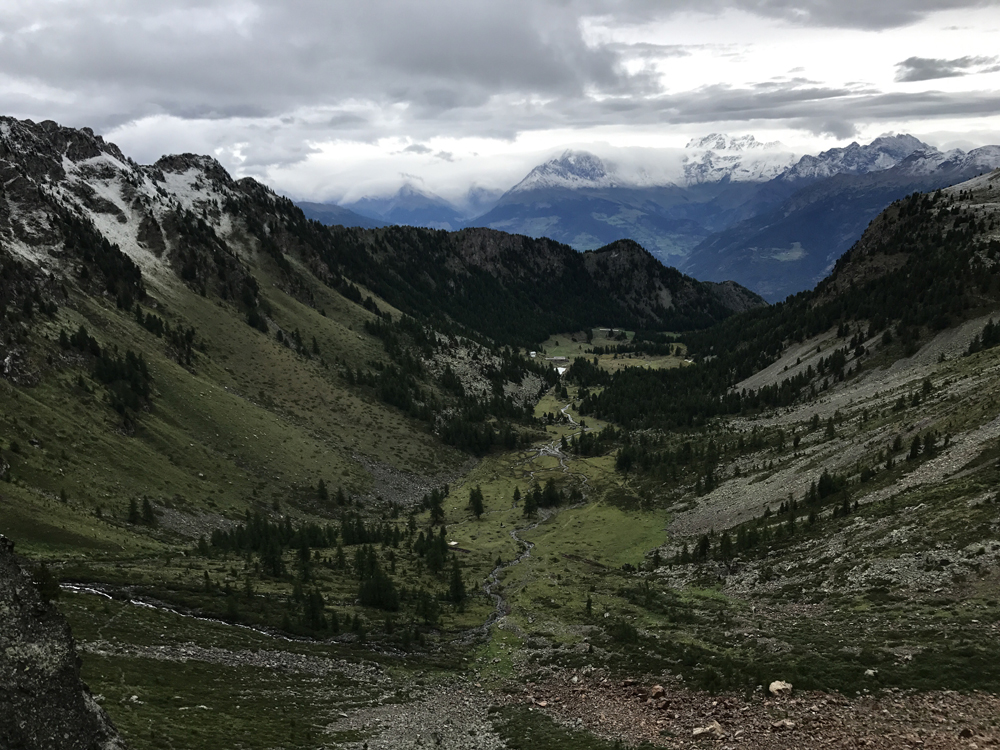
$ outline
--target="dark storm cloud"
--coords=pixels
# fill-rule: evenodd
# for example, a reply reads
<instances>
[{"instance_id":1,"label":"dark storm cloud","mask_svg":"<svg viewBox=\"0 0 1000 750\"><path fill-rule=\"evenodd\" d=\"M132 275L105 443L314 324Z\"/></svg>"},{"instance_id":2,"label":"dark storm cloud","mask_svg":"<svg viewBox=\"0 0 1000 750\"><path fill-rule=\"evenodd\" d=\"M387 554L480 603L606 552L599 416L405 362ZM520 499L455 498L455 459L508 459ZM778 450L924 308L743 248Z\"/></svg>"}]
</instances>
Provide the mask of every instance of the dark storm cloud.
<instances>
[{"instance_id":1,"label":"dark storm cloud","mask_svg":"<svg viewBox=\"0 0 1000 750\"><path fill-rule=\"evenodd\" d=\"M170 3L91 2L68 4L43 2L0 11L1 54L0 71L11 79L77 96L76 107L89 118L107 119L107 100L119 103L110 109L123 119L166 113L186 117L272 116L299 107L361 99L388 105L412 105L427 113L481 105L497 94L520 92L542 96L578 94L596 88L628 88L616 53L584 44L571 8L514 0L502 4L431 0L421 3L354 3L305 0L246 2L202 2L186 0Z\"/></svg>"},{"instance_id":2,"label":"dark storm cloud","mask_svg":"<svg viewBox=\"0 0 1000 750\"><path fill-rule=\"evenodd\" d=\"M895 80L901 82L916 82L937 79L963 76L976 73L993 72L999 70L998 62L1000 58L996 57L972 56L966 56L961 58L951 59L942 59L915 57L911 57L897 64L897 72Z\"/></svg>"}]
</instances>

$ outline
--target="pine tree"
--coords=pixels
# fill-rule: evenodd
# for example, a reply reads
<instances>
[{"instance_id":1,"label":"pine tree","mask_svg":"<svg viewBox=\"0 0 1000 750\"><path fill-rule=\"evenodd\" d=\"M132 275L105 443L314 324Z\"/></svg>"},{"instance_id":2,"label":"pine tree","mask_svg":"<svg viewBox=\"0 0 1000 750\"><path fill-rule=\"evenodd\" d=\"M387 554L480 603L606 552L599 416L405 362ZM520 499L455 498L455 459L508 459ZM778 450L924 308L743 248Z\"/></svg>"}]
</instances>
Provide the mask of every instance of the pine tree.
<instances>
[{"instance_id":1,"label":"pine tree","mask_svg":"<svg viewBox=\"0 0 1000 750\"><path fill-rule=\"evenodd\" d=\"M304 534L302 534L300 544L297 555L297 559L301 581L307 581L310 579L311 567L311 552L308 543Z\"/></svg>"},{"instance_id":2,"label":"pine tree","mask_svg":"<svg viewBox=\"0 0 1000 750\"><path fill-rule=\"evenodd\" d=\"M720 539L719 550L721 556L723 560L728 562L732 558L733 550L732 543L728 531L724 531Z\"/></svg>"},{"instance_id":3,"label":"pine tree","mask_svg":"<svg viewBox=\"0 0 1000 750\"><path fill-rule=\"evenodd\" d=\"M699 541L695 551L695 559L700 560L707 560L711 550L711 542L708 535L703 535Z\"/></svg>"},{"instance_id":4,"label":"pine tree","mask_svg":"<svg viewBox=\"0 0 1000 750\"><path fill-rule=\"evenodd\" d=\"M142 524L149 526L156 526L156 517L150 501L148 497L144 497L142 507Z\"/></svg>"},{"instance_id":5,"label":"pine tree","mask_svg":"<svg viewBox=\"0 0 1000 750\"><path fill-rule=\"evenodd\" d=\"M457 558L453 558L453 562L450 582L449 587L449 600L460 606L466 597L466 592L459 565Z\"/></svg>"},{"instance_id":6,"label":"pine tree","mask_svg":"<svg viewBox=\"0 0 1000 750\"><path fill-rule=\"evenodd\" d=\"M541 499L538 504L543 507L557 507L561 502L562 497L556 486L554 478L547 479Z\"/></svg>"},{"instance_id":7,"label":"pine tree","mask_svg":"<svg viewBox=\"0 0 1000 750\"><path fill-rule=\"evenodd\" d=\"M469 507L478 520L484 511L484 498L481 488L478 486L470 490Z\"/></svg>"},{"instance_id":8,"label":"pine tree","mask_svg":"<svg viewBox=\"0 0 1000 750\"><path fill-rule=\"evenodd\" d=\"M127 523L134 525L138 525L141 519L140 516L137 503L134 497L129 500L129 506L127 518Z\"/></svg>"},{"instance_id":9,"label":"pine tree","mask_svg":"<svg viewBox=\"0 0 1000 750\"><path fill-rule=\"evenodd\" d=\"M431 526L443 523L444 521L443 498L436 488L431 493L429 498L431 522Z\"/></svg>"},{"instance_id":10,"label":"pine tree","mask_svg":"<svg viewBox=\"0 0 1000 750\"><path fill-rule=\"evenodd\" d=\"M515 508L520 501L521 499L521 494L519 488L516 486L513 495L513 505Z\"/></svg>"},{"instance_id":11,"label":"pine tree","mask_svg":"<svg viewBox=\"0 0 1000 750\"><path fill-rule=\"evenodd\" d=\"M326 503L329 498L329 494L324 481L321 477L318 482L317 489L317 494L318 498L321 502Z\"/></svg>"},{"instance_id":12,"label":"pine tree","mask_svg":"<svg viewBox=\"0 0 1000 750\"><path fill-rule=\"evenodd\" d=\"M532 517L537 513L538 507L538 503L536 497L536 493L532 492L528 492L525 496L523 507L523 515L526 517Z\"/></svg>"},{"instance_id":13,"label":"pine tree","mask_svg":"<svg viewBox=\"0 0 1000 750\"><path fill-rule=\"evenodd\" d=\"M35 585L40 594L45 601L52 601L58 598L61 592L58 580L55 576L43 562L35 571L33 576Z\"/></svg>"}]
</instances>

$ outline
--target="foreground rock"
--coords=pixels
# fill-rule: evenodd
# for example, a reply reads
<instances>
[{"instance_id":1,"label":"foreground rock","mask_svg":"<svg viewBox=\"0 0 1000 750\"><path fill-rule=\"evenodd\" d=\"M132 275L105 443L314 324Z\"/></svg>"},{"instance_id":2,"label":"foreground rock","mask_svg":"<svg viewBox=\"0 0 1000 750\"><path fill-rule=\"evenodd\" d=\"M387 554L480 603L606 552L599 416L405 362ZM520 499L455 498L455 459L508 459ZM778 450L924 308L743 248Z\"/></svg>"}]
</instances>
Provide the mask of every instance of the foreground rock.
<instances>
[{"instance_id":1,"label":"foreground rock","mask_svg":"<svg viewBox=\"0 0 1000 750\"><path fill-rule=\"evenodd\" d=\"M791 695L793 685L787 682L778 680L780 681L774 681L770 684L769 689L770 694L776 697Z\"/></svg>"},{"instance_id":2,"label":"foreground rock","mask_svg":"<svg viewBox=\"0 0 1000 750\"><path fill-rule=\"evenodd\" d=\"M68 625L52 605L44 601L13 550L13 543L0 534L0 748L11 750L29 750L55 748L66 750L122 750L126 747L108 717L96 702L80 676L80 663Z\"/></svg>"}]
</instances>

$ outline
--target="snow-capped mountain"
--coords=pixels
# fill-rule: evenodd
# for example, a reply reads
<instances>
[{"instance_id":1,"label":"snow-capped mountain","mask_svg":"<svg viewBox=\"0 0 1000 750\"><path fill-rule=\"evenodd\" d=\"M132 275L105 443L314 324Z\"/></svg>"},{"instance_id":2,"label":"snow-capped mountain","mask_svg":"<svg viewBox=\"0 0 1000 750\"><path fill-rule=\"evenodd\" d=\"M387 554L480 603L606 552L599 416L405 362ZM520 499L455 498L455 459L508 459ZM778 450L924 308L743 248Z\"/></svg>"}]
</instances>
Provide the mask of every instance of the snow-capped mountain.
<instances>
[{"instance_id":1,"label":"snow-capped mountain","mask_svg":"<svg viewBox=\"0 0 1000 750\"><path fill-rule=\"evenodd\" d=\"M777 150L783 148L783 144L777 141L765 143L757 140L754 135L732 136L727 134L713 133L702 137L690 139L684 148L692 150L737 151L764 150Z\"/></svg>"},{"instance_id":2,"label":"snow-capped mountain","mask_svg":"<svg viewBox=\"0 0 1000 750\"><path fill-rule=\"evenodd\" d=\"M138 165L88 128L75 129L63 127L52 121L37 123L0 116L0 173L8 206L0 220L0 240L16 254L42 267L59 266L65 217L76 216L93 226L101 236L117 246L140 268L146 281L177 278L170 265L184 262L184 235L190 215L214 222L213 233L223 241L235 230L221 206L253 196L254 200L279 200L273 193L252 180L234 181L216 159L189 154L165 156L152 165Z\"/></svg>"},{"instance_id":3,"label":"snow-capped mountain","mask_svg":"<svg viewBox=\"0 0 1000 750\"><path fill-rule=\"evenodd\" d=\"M772 299L812 286L859 236L869 221L893 200L916 190L936 189L1000 166L1000 146L943 152L911 135L886 133L863 145L858 143L798 157L780 142L763 142L751 135L710 134L690 140L683 149L606 149L597 154L575 148L541 162L498 199L488 195L483 211L474 217L474 200L465 201L461 208L409 186L393 196L369 199L350 205L355 211L384 221L447 228L462 226L486 227L534 237L549 237L580 250L595 249L624 238L639 242L663 262L710 281L732 279Z\"/></svg>"},{"instance_id":4,"label":"snow-capped mountain","mask_svg":"<svg viewBox=\"0 0 1000 750\"><path fill-rule=\"evenodd\" d=\"M896 168L900 173L916 176L955 172L974 173L993 170L1000 162L1000 146L985 146L966 152L958 149L942 152L935 149L925 152L915 152L899 162Z\"/></svg>"},{"instance_id":5,"label":"snow-capped mountain","mask_svg":"<svg viewBox=\"0 0 1000 750\"><path fill-rule=\"evenodd\" d=\"M727 180L760 182L772 179L788 169L795 161L796 157L779 142L762 143L752 135L736 136L714 133L691 141L686 144L683 166L683 184L690 185Z\"/></svg>"},{"instance_id":6,"label":"snow-capped mountain","mask_svg":"<svg viewBox=\"0 0 1000 750\"><path fill-rule=\"evenodd\" d=\"M752 135L733 136L716 133L689 141L682 153L673 153L668 149L650 153L651 159L665 163L654 168L618 163L614 157L603 159L587 151L569 150L535 167L508 194L559 188L573 190L623 187L644 188L732 181L766 181L780 174L795 162L796 156L778 142L761 143Z\"/></svg>"},{"instance_id":7,"label":"snow-capped mountain","mask_svg":"<svg viewBox=\"0 0 1000 750\"><path fill-rule=\"evenodd\" d=\"M810 288L829 273L837 259L861 236L870 221L893 201L916 191L931 191L959 183L1000 167L1000 146L987 146L967 152L956 150L942 153L909 136L878 139L867 147L849 146L835 154L825 153L831 163L842 163L846 169L833 177L817 177L788 181L781 178L774 183L799 185L785 200L704 239L681 264L682 269L696 278L710 280L735 280L774 302L790 294ZM894 159L899 159L887 169L876 168ZM915 149L902 157L908 148Z\"/></svg>"},{"instance_id":8,"label":"snow-capped mountain","mask_svg":"<svg viewBox=\"0 0 1000 750\"><path fill-rule=\"evenodd\" d=\"M753 196L759 185L777 175L796 159L781 143L762 143L751 135L731 136L718 133L690 141L685 149L644 149L611 151L605 158L589 152L571 149L533 168L522 180L501 197L494 208L469 223L532 236L548 236L582 250L597 248L619 239L637 240L667 264L674 264L707 235L743 217L740 207Z\"/></svg>"},{"instance_id":9,"label":"snow-capped mountain","mask_svg":"<svg viewBox=\"0 0 1000 750\"><path fill-rule=\"evenodd\" d=\"M845 147L832 149L822 152L818 156L805 155L794 165L781 174L780 179L791 182L796 180L824 178L840 174L863 174L890 169L915 152L923 152L930 156L939 153L935 148L910 135L904 134L885 134L873 140L869 145L861 146L855 141Z\"/></svg>"},{"instance_id":10,"label":"snow-capped mountain","mask_svg":"<svg viewBox=\"0 0 1000 750\"><path fill-rule=\"evenodd\" d=\"M536 190L559 188L574 190L589 188L593 189L615 187L615 181L602 160L593 154L582 151L567 150L561 156L552 159L532 169L525 178L508 191L509 194L521 193Z\"/></svg>"}]
</instances>

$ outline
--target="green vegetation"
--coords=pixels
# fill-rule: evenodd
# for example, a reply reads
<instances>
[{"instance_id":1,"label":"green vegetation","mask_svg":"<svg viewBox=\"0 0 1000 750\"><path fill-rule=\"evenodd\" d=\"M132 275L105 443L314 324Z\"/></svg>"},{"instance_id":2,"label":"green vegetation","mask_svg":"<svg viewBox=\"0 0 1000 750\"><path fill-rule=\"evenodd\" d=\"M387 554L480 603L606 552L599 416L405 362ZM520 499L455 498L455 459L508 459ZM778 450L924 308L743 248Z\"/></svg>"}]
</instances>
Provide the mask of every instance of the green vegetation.
<instances>
[{"instance_id":1,"label":"green vegetation","mask_svg":"<svg viewBox=\"0 0 1000 750\"><path fill-rule=\"evenodd\" d=\"M627 245L580 256L556 243L471 230L454 234L402 227L366 231L324 228L254 183L241 180L200 205L166 207L147 229L160 249L148 275L85 220L61 214L57 226L69 257L64 281L0 254L0 337L6 376L0 383L0 527L33 562L36 585L66 613L83 651L84 676L135 747L308 747L365 742L374 735L341 715L446 690L459 672L472 683L520 697L524 683L598 669L610 681L669 677L691 689L749 695L774 678L844 695L887 688L1000 691L1000 650L990 630L999 616L1000 526L996 324L1000 246L962 195L912 196L892 207L817 290L734 318L704 289ZM510 747L614 747L521 705L506 705L489 719ZM684 288L689 304L668 310L643 295ZM573 365L561 378L545 357L566 357ZM619 256L633 265L626 273L610 265Z\"/></svg>"}]
</instances>

